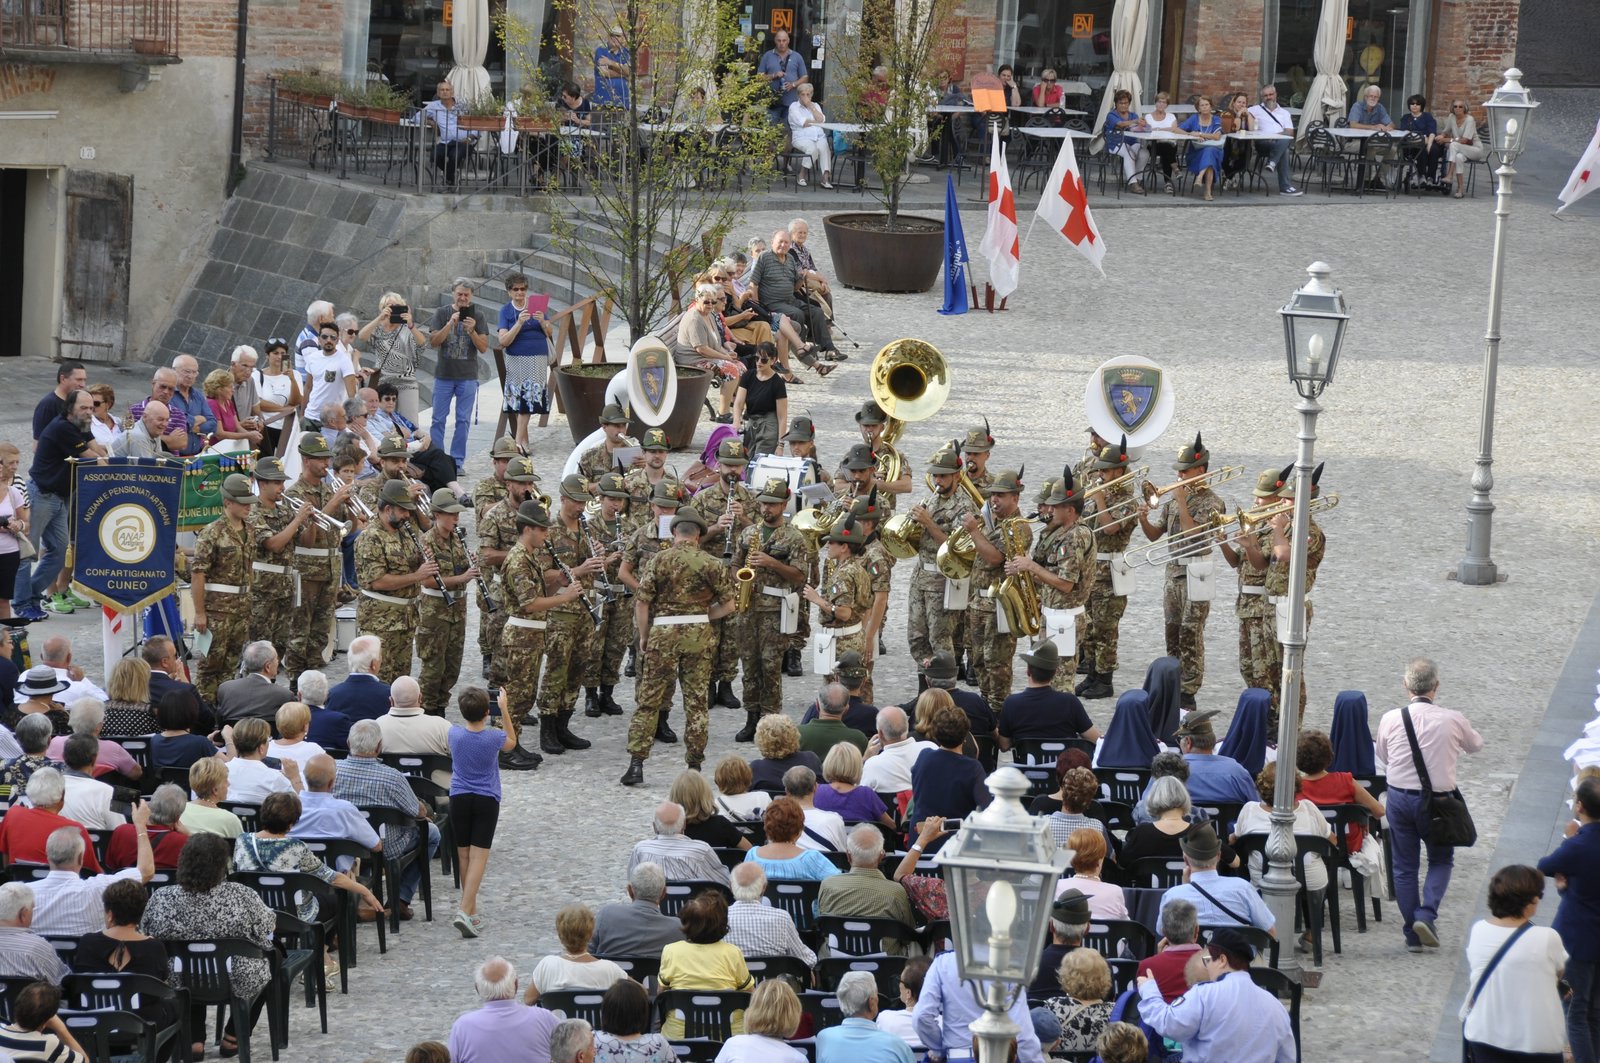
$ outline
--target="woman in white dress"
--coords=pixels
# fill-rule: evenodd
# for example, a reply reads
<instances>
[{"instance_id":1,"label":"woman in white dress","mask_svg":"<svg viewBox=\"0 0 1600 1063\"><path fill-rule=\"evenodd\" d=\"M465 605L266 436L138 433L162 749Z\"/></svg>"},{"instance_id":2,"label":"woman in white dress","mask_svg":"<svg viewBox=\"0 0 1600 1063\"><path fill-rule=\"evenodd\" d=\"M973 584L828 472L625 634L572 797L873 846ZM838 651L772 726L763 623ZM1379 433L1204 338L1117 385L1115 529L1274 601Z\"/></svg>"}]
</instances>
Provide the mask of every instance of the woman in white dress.
<instances>
[{"instance_id":1,"label":"woman in white dress","mask_svg":"<svg viewBox=\"0 0 1600 1063\"><path fill-rule=\"evenodd\" d=\"M1152 131L1175 132L1178 118L1167 110L1171 98L1167 92L1159 92L1156 97L1153 109L1144 118L1144 124ZM1150 149L1156 157L1165 182L1165 191L1170 194L1175 192L1172 180L1172 171L1177 155L1177 140L1156 140L1149 142Z\"/></svg>"},{"instance_id":2,"label":"woman in white dress","mask_svg":"<svg viewBox=\"0 0 1600 1063\"><path fill-rule=\"evenodd\" d=\"M814 88L809 83L798 86L798 98L790 107L787 115L793 147L806 155L805 166L809 169L814 165L821 173L821 187L831 190L831 155L828 130L821 128L827 120L820 106L813 102ZM803 171L797 180L800 187L808 185Z\"/></svg>"},{"instance_id":3,"label":"woman in white dress","mask_svg":"<svg viewBox=\"0 0 1600 1063\"><path fill-rule=\"evenodd\" d=\"M616 982L628 976L615 962L594 957L588 951L588 943L593 935L595 920L593 911L580 903L561 908L556 917L556 932L564 952L560 955L547 955L539 960L529 977L529 983L524 995L524 1002L530 1006L535 1005L543 993L567 990L607 990Z\"/></svg>"},{"instance_id":4,"label":"woman in white dress","mask_svg":"<svg viewBox=\"0 0 1600 1063\"><path fill-rule=\"evenodd\" d=\"M288 341L282 337L268 338L264 354L264 362L255 371L259 413L263 419L265 442L270 453L281 454L280 438L290 416L305 400L301 390L298 375L290 371L292 366L288 363Z\"/></svg>"},{"instance_id":5,"label":"woman in white dress","mask_svg":"<svg viewBox=\"0 0 1600 1063\"><path fill-rule=\"evenodd\" d=\"M1454 198L1463 198L1465 174L1473 162L1485 159L1489 149L1479 136L1475 120L1468 110L1465 101L1457 99L1452 101L1449 114L1437 120L1438 130L1436 139L1445 143L1448 169L1445 179L1447 183L1453 179L1455 185Z\"/></svg>"}]
</instances>

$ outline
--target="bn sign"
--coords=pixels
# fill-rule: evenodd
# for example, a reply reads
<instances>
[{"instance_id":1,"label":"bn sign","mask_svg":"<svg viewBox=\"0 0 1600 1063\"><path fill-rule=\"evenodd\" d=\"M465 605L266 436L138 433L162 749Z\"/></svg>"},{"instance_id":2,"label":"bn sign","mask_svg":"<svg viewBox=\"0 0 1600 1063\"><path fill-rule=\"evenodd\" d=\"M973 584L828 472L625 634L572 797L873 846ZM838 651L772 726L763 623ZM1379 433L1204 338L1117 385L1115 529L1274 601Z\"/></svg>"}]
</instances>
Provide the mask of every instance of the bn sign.
<instances>
[{"instance_id":1,"label":"bn sign","mask_svg":"<svg viewBox=\"0 0 1600 1063\"><path fill-rule=\"evenodd\" d=\"M774 8L770 14L771 29L774 34L779 31L784 31L790 33L792 39L795 27L794 8Z\"/></svg>"}]
</instances>

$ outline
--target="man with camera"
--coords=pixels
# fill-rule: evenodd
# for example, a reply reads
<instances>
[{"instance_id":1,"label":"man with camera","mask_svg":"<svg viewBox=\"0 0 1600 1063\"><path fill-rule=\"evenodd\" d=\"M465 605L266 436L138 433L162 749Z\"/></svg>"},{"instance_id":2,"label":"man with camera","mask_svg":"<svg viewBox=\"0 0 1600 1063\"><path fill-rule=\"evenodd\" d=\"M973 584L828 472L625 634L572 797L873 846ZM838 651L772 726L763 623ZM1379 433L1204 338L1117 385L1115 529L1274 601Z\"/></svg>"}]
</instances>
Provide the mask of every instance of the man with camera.
<instances>
[{"instance_id":1,"label":"man with camera","mask_svg":"<svg viewBox=\"0 0 1600 1063\"><path fill-rule=\"evenodd\" d=\"M437 446L447 450L459 469L465 464L467 436L478 389L479 357L489 350L489 338L483 326L483 316L474 305L472 283L465 277L454 280L452 303L436 310L428 342L439 351L433 394L431 437ZM455 410L454 432L446 448L445 425L453 401Z\"/></svg>"}]
</instances>

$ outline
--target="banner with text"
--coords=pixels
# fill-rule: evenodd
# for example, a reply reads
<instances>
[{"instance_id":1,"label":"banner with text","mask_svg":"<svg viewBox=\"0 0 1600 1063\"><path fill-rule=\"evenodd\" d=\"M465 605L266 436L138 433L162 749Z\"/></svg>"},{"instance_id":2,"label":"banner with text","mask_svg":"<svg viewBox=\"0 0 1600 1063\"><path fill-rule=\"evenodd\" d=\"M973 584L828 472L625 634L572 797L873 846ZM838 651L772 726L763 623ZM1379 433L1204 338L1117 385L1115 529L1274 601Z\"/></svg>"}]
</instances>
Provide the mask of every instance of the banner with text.
<instances>
[{"instance_id":1,"label":"banner with text","mask_svg":"<svg viewBox=\"0 0 1600 1063\"><path fill-rule=\"evenodd\" d=\"M75 557L73 587L88 598L120 611L136 610L169 594L175 586L176 531L185 470L180 465L129 458L110 458L103 464L87 461L74 468L71 526Z\"/></svg>"},{"instance_id":2,"label":"banner with text","mask_svg":"<svg viewBox=\"0 0 1600 1063\"><path fill-rule=\"evenodd\" d=\"M199 456L190 461L182 471L182 495L178 513L177 531L197 531L222 516L221 486L226 476L236 472L249 474L253 465L253 455L249 453L233 454L208 453Z\"/></svg>"}]
</instances>

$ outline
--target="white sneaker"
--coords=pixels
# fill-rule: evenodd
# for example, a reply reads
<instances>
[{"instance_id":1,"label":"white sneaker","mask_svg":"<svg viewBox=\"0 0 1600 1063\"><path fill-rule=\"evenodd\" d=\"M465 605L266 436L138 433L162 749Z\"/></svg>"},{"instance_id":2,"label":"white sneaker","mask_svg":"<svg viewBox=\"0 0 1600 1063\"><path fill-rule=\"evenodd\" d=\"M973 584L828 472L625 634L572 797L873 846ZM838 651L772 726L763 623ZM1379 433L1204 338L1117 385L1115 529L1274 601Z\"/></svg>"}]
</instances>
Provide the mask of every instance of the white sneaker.
<instances>
[{"instance_id":1,"label":"white sneaker","mask_svg":"<svg viewBox=\"0 0 1600 1063\"><path fill-rule=\"evenodd\" d=\"M807 187L807 179L803 176L798 176L798 187Z\"/></svg>"},{"instance_id":2,"label":"white sneaker","mask_svg":"<svg viewBox=\"0 0 1600 1063\"><path fill-rule=\"evenodd\" d=\"M1265 165L1266 172L1275 172L1275 162L1269 160Z\"/></svg>"}]
</instances>

